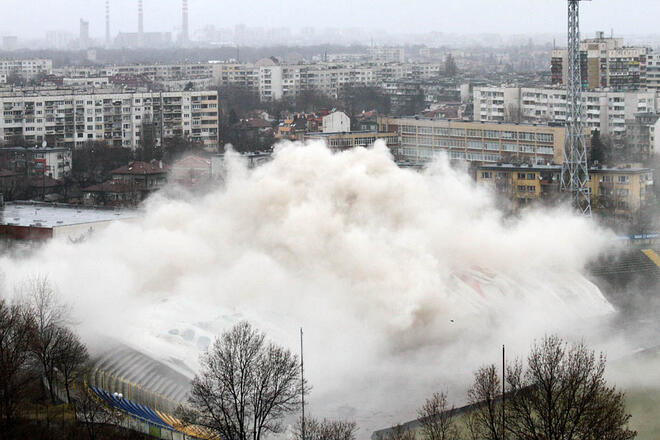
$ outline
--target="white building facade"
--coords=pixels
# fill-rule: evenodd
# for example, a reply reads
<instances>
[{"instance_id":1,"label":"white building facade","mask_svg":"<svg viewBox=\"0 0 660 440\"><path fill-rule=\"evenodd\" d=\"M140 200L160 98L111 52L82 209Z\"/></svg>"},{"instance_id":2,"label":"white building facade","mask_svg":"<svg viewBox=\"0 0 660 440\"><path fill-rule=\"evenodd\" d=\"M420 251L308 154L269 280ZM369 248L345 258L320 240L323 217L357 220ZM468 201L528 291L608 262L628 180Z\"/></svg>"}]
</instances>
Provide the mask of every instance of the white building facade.
<instances>
[{"instance_id":1,"label":"white building facade","mask_svg":"<svg viewBox=\"0 0 660 440\"><path fill-rule=\"evenodd\" d=\"M15 137L23 137L28 144L40 144L44 139L52 146L79 147L89 141L104 141L111 145L135 149L140 146L143 127L147 124L153 132L157 145L165 138L180 137L212 147L218 145L218 97L215 91L166 92L82 93L60 90L37 92L8 93L0 95L0 105L3 111L0 121L0 139L6 140Z\"/></svg>"}]
</instances>

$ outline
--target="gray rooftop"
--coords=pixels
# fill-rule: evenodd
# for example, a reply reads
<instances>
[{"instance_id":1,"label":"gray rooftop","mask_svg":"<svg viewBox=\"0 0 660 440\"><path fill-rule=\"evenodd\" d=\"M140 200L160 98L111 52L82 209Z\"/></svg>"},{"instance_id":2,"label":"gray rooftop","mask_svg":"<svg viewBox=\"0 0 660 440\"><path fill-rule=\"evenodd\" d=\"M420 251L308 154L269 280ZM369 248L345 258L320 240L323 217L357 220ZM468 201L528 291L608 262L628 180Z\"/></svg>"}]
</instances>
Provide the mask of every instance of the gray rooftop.
<instances>
[{"instance_id":1,"label":"gray rooftop","mask_svg":"<svg viewBox=\"0 0 660 440\"><path fill-rule=\"evenodd\" d=\"M8 203L0 208L0 225L29 226L37 226L47 228L62 226L112 221L114 220L136 218L139 214L135 211L92 208L33 202L19 202L17 203Z\"/></svg>"}]
</instances>

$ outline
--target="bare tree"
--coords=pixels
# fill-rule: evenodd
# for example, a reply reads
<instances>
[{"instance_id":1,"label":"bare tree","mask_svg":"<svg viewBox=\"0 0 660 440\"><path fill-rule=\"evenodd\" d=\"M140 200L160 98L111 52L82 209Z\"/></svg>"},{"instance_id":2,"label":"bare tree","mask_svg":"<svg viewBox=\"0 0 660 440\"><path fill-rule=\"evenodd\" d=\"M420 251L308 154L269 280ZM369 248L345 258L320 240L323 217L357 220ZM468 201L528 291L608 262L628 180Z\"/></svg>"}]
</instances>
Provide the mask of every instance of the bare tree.
<instances>
[{"instance_id":1,"label":"bare tree","mask_svg":"<svg viewBox=\"0 0 660 440\"><path fill-rule=\"evenodd\" d=\"M422 434L426 440L454 440L458 438L458 433L453 419L455 411L454 407L449 407L446 393L442 392L437 392L432 395L418 411L418 420L422 427Z\"/></svg>"},{"instance_id":2,"label":"bare tree","mask_svg":"<svg viewBox=\"0 0 660 440\"><path fill-rule=\"evenodd\" d=\"M71 403L71 387L79 377L89 357L86 347L75 333L66 327L59 328L58 343L54 357L54 365L65 388L67 398L67 402Z\"/></svg>"},{"instance_id":3,"label":"bare tree","mask_svg":"<svg viewBox=\"0 0 660 440\"><path fill-rule=\"evenodd\" d=\"M21 398L25 387L32 377L30 366L30 345L35 324L33 319L24 307L17 305L7 305L4 300L0 300L0 437L9 432L13 425Z\"/></svg>"},{"instance_id":4,"label":"bare tree","mask_svg":"<svg viewBox=\"0 0 660 440\"><path fill-rule=\"evenodd\" d=\"M502 440L501 399L501 384L496 367L492 364L478 369L475 373L474 378L474 382L468 393L468 403L474 406L474 410L468 415L468 428L473 439L496 440Z\"/></svg>"},{"instance_id":5,"label":"bare tree","mask_svg":"<svg viewBox=\"0 0 660 440\"><path fill-rule=\"evenodd\" d=\"M189 399L190 409L182 411L182 417L186 423L196 424L216 432L226 440L260 440L263 434L280 432L282 418L300 408L300 398L303 386L299 373L299 358L286 349L265 341L265 335L254 328L247 322L241 322L221 335L201 358L201 371L193 380Z\"/></svg>"},{"instance_id":6,"label":"bare tree","mask_svg":"<svg viewBox=\"0 0 660 440\"><path fill-rule=\"evenodd\" d=\"M323 419L322 421L313 417L305 417L305 440L356 440L357 425L354 421L335 420ZM303 439L302 432L301 419L298 419L294 432L294 439L299 440Z\"/></svg>"},{"instance_id":7,"label":"bare tree","mask_svg":"<svg viewBox=\"0 0 660 440\"><path fill-rule=\"evenodd\" d=\"M567 440L588 439L629 440L636 437L636 432L629 429L627 425L631 416L625 412L624 394L607 385L604 375L606 361L604 355L597 356L582 343L570 345L557 336L548 336L532 347L525 367L519 360L507 369L507 381L511 395L507 400L507 429L514 437L532 440Z\"/></svg>"},{"instance_id":8,"label":"bare tree","mask_svg":"<svg viewBox=\"0 0 660 440\"><path fill-rule=\"evenodd\" d=\"M101 402L97 397L92 395L81 382L71 396L71 402L76 414L77 419L84 425L89 440L96 440L102 427L109 425L120 425L124 416L120 411L108 407Z\"/></svg>"},{"instance_id":9,"label":"bare tree","mask_svg":"<svg viewBox=\"0 0 660 440\"><path fill-rule=\"evenodd\" d=\"M33 316L35 321L35 334L32 340L32 351L48 385L48 392L52 402L57 402L53 388L55 376L55 361L58 349L58 345L62 336L61 327L65 324L65 320L68 313L68 308L59 302L55 291L46 276L38 276L27 279L19 289L27 304L30 312Z\"/></svg>"},{"instance_id":10,"label":"bare tree","mask_svg":"<svg viewBox=\"0 0 660 440\"><path fill-rule=\"evenodd\" d=\"M379 434L375 440L415 440L415 435L414 431L407 429L400 424L392 426L385 434Z\"/></svg>"}]
</instances>

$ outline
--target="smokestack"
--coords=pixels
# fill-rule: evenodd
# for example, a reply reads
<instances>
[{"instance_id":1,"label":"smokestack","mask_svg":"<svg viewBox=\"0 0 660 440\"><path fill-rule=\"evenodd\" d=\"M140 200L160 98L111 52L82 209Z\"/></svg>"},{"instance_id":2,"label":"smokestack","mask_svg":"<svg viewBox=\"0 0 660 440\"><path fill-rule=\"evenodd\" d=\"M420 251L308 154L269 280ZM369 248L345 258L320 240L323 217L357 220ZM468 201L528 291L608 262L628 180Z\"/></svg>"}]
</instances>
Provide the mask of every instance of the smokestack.
<instances>
[{"instance_id":1,"label":"smokestack","mask_svg":"<svg viewBox=\"0 0 660 440\"><path fill-rule=\"evenodd\" d=\"M188 12L188 0L182 0L182 30L181 39L182 43L187 43L189 40L189 35Z\"/></svg>"},{"instance_id":2,"label":"smokestack","mask_svg":"<svg viewBox=\"0 0 660 440\"><path fill-rule=\"evenodd\" d=\"M138 0L138 46L142 46L144 41L144 37L143 16L143 2L142 0Z\"/></svg>"},{"instance_id":3,"label":"smokestack","mask_svg":"<svg viewBox=\"0 0 660 440\"><path fill-rule=\"evenodd\" d=\"M106 33L105 37L106 43L106 47L110 47L111 43L110 28L110 9L109 0L106 0L105 7L105 15Z\"/></svg>"}]
</instances>

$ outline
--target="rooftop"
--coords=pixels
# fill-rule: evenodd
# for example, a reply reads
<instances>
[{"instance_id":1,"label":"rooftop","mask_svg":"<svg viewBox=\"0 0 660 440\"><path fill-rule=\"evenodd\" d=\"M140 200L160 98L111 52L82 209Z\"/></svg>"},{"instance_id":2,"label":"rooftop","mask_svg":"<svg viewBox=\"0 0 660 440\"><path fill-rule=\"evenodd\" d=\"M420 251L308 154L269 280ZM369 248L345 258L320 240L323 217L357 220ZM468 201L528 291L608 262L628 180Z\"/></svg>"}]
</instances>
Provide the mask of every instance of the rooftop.
<instances>
[{"instance_id":1,"label":"rooftop","mask_svg":"<svg viewBox=\"0 0 660 440\"><path fill-rule=\"evenodd\" d=\"M326 137L342 135L349 135L347 136L356 135L394 135L397 133L383 133L375 131L369 130L364 131L355 131L333 132L311 132L305 133L305 137Z\"/></svg>"},{"instance_id":2,"label":"rooftop","mask_svg":"<svg viewBox=\"0 0 660 440\"><path fill-rule=\"evenodd\" d=\"M137 211L94 208L87 208L76 206L35 202L10 202L0 208L0 225L29 226L36 226L48 228L63 226L102 222L124 219L137 218Z\"/></svg>"},{"instance_id":3,"label":"rooftop","mask_svg":"<svg viewBox=\"0 0 660 440\"><path fill-rule=\"evenodd\" d=\"M158 174L163 174L167 173L167 166L160 161L152 160L151 162L147 162L137 161L131 162L127 165L121 167L111 171L111 174L131 174L135 175Z\"/></svg>"},{"instance_id":4,"label":"rooftop","mask_svg":"<svg viewBox=\"0 0 660 440\"><path fill-rule=\"evenodd\" d=\"M516 164L493 164L489 165L483 165L478 168L482 170L526 170L549 171L560 171L562 167L559 165L550 164L542 165ZM589 172L594 173L643 173L653 171L649 168L636 167L628 166L610 167L598 166L589 166Z\"/></svg>"}]
</instances>

